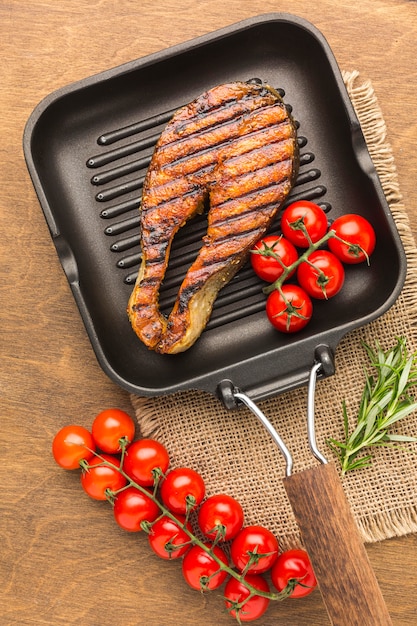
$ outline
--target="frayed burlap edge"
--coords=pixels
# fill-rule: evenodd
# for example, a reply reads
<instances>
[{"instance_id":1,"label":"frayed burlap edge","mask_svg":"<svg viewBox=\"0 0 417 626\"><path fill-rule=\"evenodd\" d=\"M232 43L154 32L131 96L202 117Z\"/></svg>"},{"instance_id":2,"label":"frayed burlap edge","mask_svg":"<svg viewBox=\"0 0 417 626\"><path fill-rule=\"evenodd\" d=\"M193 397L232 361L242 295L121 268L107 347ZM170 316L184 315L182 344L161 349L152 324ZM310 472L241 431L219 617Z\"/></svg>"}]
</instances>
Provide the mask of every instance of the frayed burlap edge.
<instances>
[{"instance_id":1,"label":"frayed burlap edge","mask_svg":"<svg viewBox=\"0 0 417 626\"><path fill-rule=\"evenodd\" d=\"M359 83L359 72L342 72L347 90L360 122L370 155L374 164L406 252L408 267L407 278L401 294L401 305L406 306L410 323L411 342L409 349L417 349L417 339L415 335L415 323L412 319L417 311L417 251L407 215L403 203L391 147L387 141L385 122L370 80ZM417 505L399 506L393 510L374 511L367 514L353 507L353 512L364 541L369 543L395 536L400 536L417 531ZM136 397L132 395L131 399L138 421L142 436L158 438L166 436L166 427L162 424L160 403L151 398ZM280 534L281 546L286 547L298 545L300 541L299 532L289 527L286 532ZM201 407L208 399L203 392L191 391L181 393L179 401L186 402L188 398L192 402L198 402L201 395ZM350 475L346 480L345 488L349 500ZM349 335L341 341L341 351L349 342ZM366 329L362 334L366 341ZM173 438L175 447L175 434L171 434ZM353 480L357 480L358 472ZM351 505L355 503L350 500Z\"/></svg>"},{"instance_id":2,"label":"frayed burlap edge","mask_svg":"<svg viewBox=\"0 0 417 626\"><path fill-rule=\"evenodd\" d=\"M345 72L342 75L351 100L361 124L362 131L366 140L369 152L374 164L405 250L407 259L407 278L401 294L407 307L410 317L414 317L417 313L417 250L415 241L404 206L391 145L387 141L387 128L370 79L356 86L359 75L359 71ZM417 507L409 507L392 511L379 512L373 516L357 518L357 522L362 535L366 542L373 542L396 536L401 536L411 533L417 532Z\"/></svg>"}]
</instances>

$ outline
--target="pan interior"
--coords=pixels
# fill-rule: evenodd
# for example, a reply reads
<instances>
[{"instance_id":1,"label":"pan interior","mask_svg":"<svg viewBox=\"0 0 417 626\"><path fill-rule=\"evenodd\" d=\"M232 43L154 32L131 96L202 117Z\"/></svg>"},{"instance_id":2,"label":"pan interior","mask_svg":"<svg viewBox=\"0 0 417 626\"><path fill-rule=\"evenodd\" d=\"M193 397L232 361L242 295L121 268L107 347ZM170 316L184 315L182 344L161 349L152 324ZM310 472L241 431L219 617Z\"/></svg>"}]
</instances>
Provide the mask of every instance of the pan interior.
<instances>
[{"instance_id":1,"label":"pan interior","mask_svg":"<svg viewBox=\"0 0 417 626\"><path fill-rule=\"evenodd\" d=\"M359 128L349 109L332 56L317 35L298 22L278 19L258 20L198 43L191 43L102 76L87 80L56 95L36 119L30 138L30 156L34 181L63 265L99 361L110 376L132 392L149 395L195 387L213 391L222 375L232 370L248 381L264 375L263 359L274 359L274 376L279 377L308 350L311 359L311 347L369 321L391 305L403 275L402 250ZM263 284L246 265L220 293L209 324L196 344L185 353L169 356L150 353L133 334L125 311L140 261L138 208L143 180L157 138L175 110L217 84L234 80L249 80L255 77L281 90L299 125L301 164L298 180L288 200L311 199L324 207L331 221L342 213L359 213L371 221L377 233L377 246L370 265L347 267L345 286L337 297L327 302L315 302L313 319L304 331L293 336L281 335L270 326L264 311ZM204 214L182 229L174 241L169 269L161 293L161 308L168 313L183 276L196 254L207 225Z\"/></svg>"}]
</instances>

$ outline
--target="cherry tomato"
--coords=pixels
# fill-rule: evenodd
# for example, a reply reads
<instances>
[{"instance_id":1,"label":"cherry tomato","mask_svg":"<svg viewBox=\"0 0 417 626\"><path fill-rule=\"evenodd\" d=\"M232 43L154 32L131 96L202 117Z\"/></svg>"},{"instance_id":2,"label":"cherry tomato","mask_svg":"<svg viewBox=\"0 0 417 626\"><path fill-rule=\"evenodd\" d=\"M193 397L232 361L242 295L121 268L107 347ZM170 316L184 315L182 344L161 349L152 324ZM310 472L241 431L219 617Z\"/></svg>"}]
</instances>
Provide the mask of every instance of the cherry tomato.
<instances>
[{"instance_id":1,"label":"cherry tomato","mask_svg":"<svg viewBox=\"0 0 417 626\"><path fill-rule=\"evenodd\" d=\"M342 289L345 278L345 271L343 266L339 259L333 254L326 250L316 250L309 255L308 260L301 263L298 268L297 273L297 280L301 287L306 291L308 295L317 299L326 299L331 298L337 294Z\"/></svg>"},{"instance_id":2,"label":"cherry tomato","mask_svg":"<svg viewBox=\"0 0 417 626\"><path fill-rule=\"evenodd\" d=\"M310 594L318 584L314 574L307 552L300 549L293 549L285 552L281 553L273 566L271 572L271 579L273 584L279 592L285 589L289 583L295 585L293 590L289 597L294 598L304 597ZM296 584L297 580L300 584Z\"/></svg>"},{"instance_id":3,"label":"cherry tomato","mask_svg":"<svg viewBox=\"0 0 417 626\"><path fill-rule=\"evenodd\" d=\"M374 250L376 242L376 237L375 232L372 226L366 219L359 215L353 214L346 214L336 219L331 226L330 230L334 231L338 237L349 243L350 245L344 243L335 238L330 238L328 242L328 246L333 253L343 262L349 264L356 264L368 260Z\"/></svg>"},{"instance_id":4,"label":"cherry tomato","mask_svg":"<svg viewBox=\"0 0 417 626\"><path fill-rule=\"evenodd\" d=\"M279 278L283 273L285 268L293 264L298 259L298 254L296 249L293 244L282 236L277 236L271 235L263 238L255 244L250 257L252 267L258 277L268 282L273 282ZM295 268L288 276L288 278L295 273ZM280 257L281 261L276 258L276 255ZM261 254L256 251L261 251Z\"/></svg>"},{"instance_id":5,"label":"cherry tomato","mask_svg":"<svg viewBox=\"0 0 417 626\"><path fill-rule=\"evenodd\" d=\"M92 435L98 447L104 452L114 454L121 450L121 440L125 440L127 444L133 441L135 434L135 424L132 418L125 412L116 408L111 408L100 412L95 418L92 425Z\"/></svg>"},{"instance_id":6,"label":"cherry tomato","mask_svg":"<svg viewBox=\"0 0 417 626\"><path fill-rule=\"evenodd\" d=\"M274 327L282 332L289 333L297 332L306 326L312 317L313 307L310 297L300 286L291 284L285 284L281 287L281 291L276 290L272 291L268 297L266 304L266 312L269 320Z\"/></svg>"},{"instance_id":7,"label":"cherry tomato","mask_svg":"<svg viewBox=\"0 0 417 626\"><path fill-rule=\"evenodd\" d=\"M68 425L59 430L53 439L52 448L52 453L56 463L65 469L71 470L80 468L79 461L83 459L89 460L93 457L96 446L91 433L86 428L76 425Z\"/></svg>"},{"instance_id":8,"label":"cherry tomato","mask_svg":"<svg viewBox=\"0 0 417 626\"><path fill-rule=\"evenodd\" d=\"M150 486L154 485L157 473L160 472L163 474L167 471L169 464L169 456L165 447L157 441L152 439L142 439L134 442L127 447L124 462L124 470L131 479L142 486Z\"/></svg>"},{"instance_id":9,"label":"cherry tomato","mask_svg":"<svg viewBox=\"0 0 417 626\"><path fill-rule=\"evenodd\" d=\"M89 461L90 468L82 471L81 478L81 484L85 492L92 498L98 500L107 500L106 491L109 490L115 492L125 486L127 482L123 475L114 467L101 464L104 460L118 467L120 459L103 453L102 458L96 457Z\"/></svg>"},{"instance_id":10,"label":"cherry tomato","mask_svg":"<svg viewBox=\"0 0 417 626\"><path fill-rule=\"evenodd\" d=\"M195 545L185 554L182 564L182 570L184 578L188 585L194 589L202 591L211 590L215 589L221 586L227 576L227 572L221 569L218 563L214 560L212 556L206 552L199 546ZM213 553L226 565L228 565L228 560L224 551L217 545L211 548ZM209 547L211 544L204 544Z\"/></svg>"},{"instance_id":11,"label":"cherry tomato","mask_svg":"<svg viewBox=\"0 0 417 626\"><path fill-rule=\"evenodd\" d=\"M240 622L246 622L253 621L261 617L267 609L270 601L268 598L258 595L253 595L245 602L246 598L250 597L250 591L243 583L232 577L231 577L225 585L224 594L226 606L232 616L238 618ZM263 592L269 592L269 586L266 580L261 575L248 574L243 578L247 583ZM235 605L239 604L244 603L240 608Z\"/></svg>"},{"instance_id":12,"label":"cherry tomato","mask_svg":"<svg viewBox=\"0 0 417 626\"><path fill-rule=\"evenodd\" d=\"M165 515L152 524L148 537L149 544L152 550L160 557L164 559L175 559L184 555L190 549L190 538L182 528L185 523L188 530L192 533L192 527L189 521L186 523L185 517L177 515L178 524ZM176 549L175 546L181 546Z\"/></svg>"},{"instance_id":13,"label":"cherry tomato","mask_svg":"<svg viewBox=\"0 0 417 626\"><path fill-rule=\"evenodd\" d=\"M170 471L162 481L160 493L163 502L168 509L174 513L184 515L191 510L197 507L203 500L205 493L205 484L200 474L191 468L177 468Z\"/></svg>"},{"instance_id":14,"label":"cherry tomato","mask_svg":"<svg viewBox=\"0 0 417 626\"><path fill-rule=\"evenodd\" d=\"M213 540L217 538L222 541L228 540L234 538L243 526L244 516L243 510L239 502L231 496L224 494L220 494L209 497L200 507L198 515L198 523L202 531L208 538Z\"/></svg>"},{"instance_id":15,"label":"cherry tomato","mask_svg":"<svg viewBox=\"0 0 417 626\"><path fill-rule=\"evenodd\" d=\"M129 487L121 492L116 496L113 509L114 517L118 525L126 531L135 532L142 531L141 522L144 521L152 522L157 519L160 513L159 506L149 497L134 487Z\"/></svg>"},{"instance_id":16,"label":"cherry tomato","mask_svg":"<svg viewBox=\"0 0 417 626\"><path fill-rule=\"evenodd\" d=\"M247 572L259 574L265 572L270 569L277 558L279 546L276 538L273 533L264 527L257 525L244 527L234 539L231 545L231 557L232 561L238 570L242 571L246 568ZM247 567L249 560L251 564Z\"/></svg>"},{"instance_id":17,"label":"cherry tomato","mask_svg":"<svg viewBox=\"0 0 417 626\"><path fill-rule=\"evenodd\" d=\"M303 248L309 248L310 242L307 238L303 229L306 229L312 243L316 243L326 234L328 226L327 218L325 212L315 203L308 201L298 201L289 205L284 211L281 218L281 229L285 238L298 247Z\"/></svg>"}]
</instances>

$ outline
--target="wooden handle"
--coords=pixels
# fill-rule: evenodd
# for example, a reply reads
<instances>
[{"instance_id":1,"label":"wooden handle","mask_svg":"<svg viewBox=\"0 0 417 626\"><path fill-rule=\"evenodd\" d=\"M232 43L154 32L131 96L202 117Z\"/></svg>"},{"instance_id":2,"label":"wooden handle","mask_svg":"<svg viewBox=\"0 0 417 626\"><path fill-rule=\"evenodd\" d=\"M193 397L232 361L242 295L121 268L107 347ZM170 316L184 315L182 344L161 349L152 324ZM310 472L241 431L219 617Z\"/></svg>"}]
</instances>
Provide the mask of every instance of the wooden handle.
<instances>
[{"instance_id":1,"label":"wooden handle","mask_svg":"<svg viewBox=\"0 0 417 626\"><path fill-rule=\"evenodd\" d=\"M346 498L334 463L327 463L284 478L284 485L308 553L332 624L336 626L388 626L392 624L386 605Z\"/></svg>"}]
</instances>

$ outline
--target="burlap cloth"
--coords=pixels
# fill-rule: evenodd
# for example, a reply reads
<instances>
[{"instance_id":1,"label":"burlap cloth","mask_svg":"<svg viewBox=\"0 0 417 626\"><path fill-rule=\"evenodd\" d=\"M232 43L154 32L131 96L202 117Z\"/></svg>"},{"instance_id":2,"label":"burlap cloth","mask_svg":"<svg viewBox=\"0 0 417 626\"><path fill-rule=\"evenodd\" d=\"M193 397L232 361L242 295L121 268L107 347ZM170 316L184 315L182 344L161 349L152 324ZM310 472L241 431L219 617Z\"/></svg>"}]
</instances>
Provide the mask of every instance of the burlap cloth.
<instances>
[{"instance_id":1,"label":"burlap cloth","mask_svg":"<svg viewBox=\"0 0 417 626\"><path fill-rule=\"evenodd\" d=\"M264 524L279 537L282 549L300 544L299 532L282 484L284 464L281 454L257 419L245 408L227 412L220 401L203 392L189 391L156 398L131 397L141 434L155 438L167 446L174 466L188 466L200 471L205 480L208 495L225 492L239 499L245 511L245 524ZM329 437L343 438L342 400L346 399L350 418L354 421L364 383L364 366L369 366L369 360L361 345L361 339L374 346L377 339L385 350L394 345L397 336L405 336L410 352L417 349L416 315L417 311L417 257L416 248L402 201L391 148L386 139L386 127L371 82L359 80L358 72L345 72L343 78L363 130L364 135L407 254L408 268L406 283L395 305L385 314L374 322L351 333L342 340L336 351L336 374L318 383L316 393L317 443L329 459L333 455L324 442ZM417 445L413 453L385 448L375 448L373 467L348 473L343 479L344 489L365 542L372 542L417 531ZM260 402L261 408L277 429L293 454L295 471L300 471L316 463L308 449L306 434L306 387ZM397 432L414 435L417 431L417 414L413 414L400 423Z\"/></svg>"}]
</instances>

